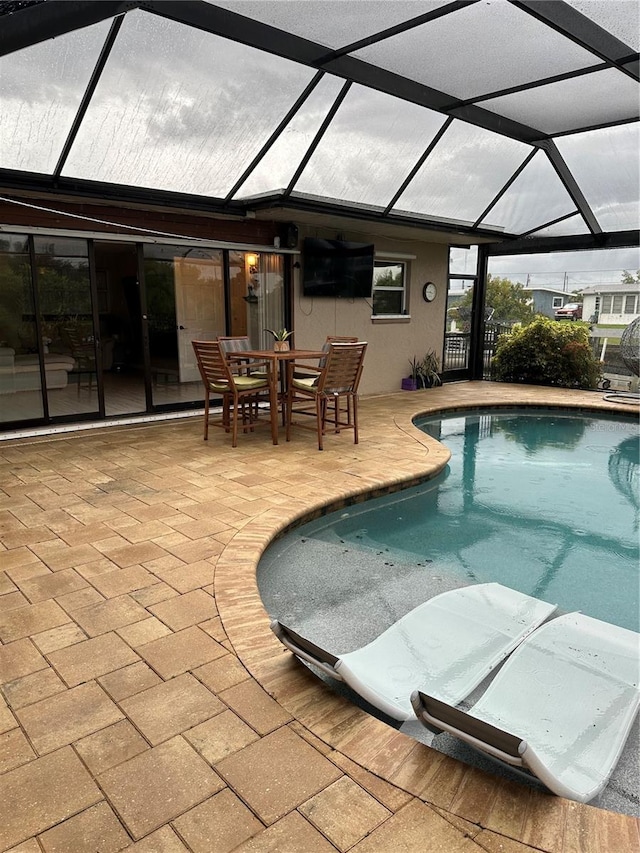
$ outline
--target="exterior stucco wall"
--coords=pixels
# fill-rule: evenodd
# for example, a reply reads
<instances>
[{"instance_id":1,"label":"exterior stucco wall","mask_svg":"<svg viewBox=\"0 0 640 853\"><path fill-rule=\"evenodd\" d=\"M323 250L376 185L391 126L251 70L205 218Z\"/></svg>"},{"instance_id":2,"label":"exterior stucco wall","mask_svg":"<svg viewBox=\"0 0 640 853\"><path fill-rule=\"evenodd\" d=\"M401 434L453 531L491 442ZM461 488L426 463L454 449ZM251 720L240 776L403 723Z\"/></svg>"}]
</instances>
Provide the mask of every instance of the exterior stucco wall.
<instances>
[{"instance_id":1,"label":"exterior stucco wall","mask_svg":"<svg viewBox=\"0 0 640 853\"><path fill-rule=\"evenodd\" d=\"M294 268L292 311L296 347L315 348L323 344L327 335L355 335L369 343L360 388L362 394L384 393L400 389L401 379L410 373L409 361L414 355L420 358L431 348L441 357L443 346L448 274L448 246L444 244L399 241L378 236L371 237L361 232L340 231L341 239L358 242L373 242L377 256L386 253L416 256L412 259L398 258L408 263L407 317L399 320L372 320L372 303L370 299L309 298L302 295L302 268ZM299 227L301 252L305 236L336 238L336 232L315 228L311 230ZM429 280L437 285L437 297L432 303L426 303L422 297L422 286Z\"/></svg>"}]
</instances>

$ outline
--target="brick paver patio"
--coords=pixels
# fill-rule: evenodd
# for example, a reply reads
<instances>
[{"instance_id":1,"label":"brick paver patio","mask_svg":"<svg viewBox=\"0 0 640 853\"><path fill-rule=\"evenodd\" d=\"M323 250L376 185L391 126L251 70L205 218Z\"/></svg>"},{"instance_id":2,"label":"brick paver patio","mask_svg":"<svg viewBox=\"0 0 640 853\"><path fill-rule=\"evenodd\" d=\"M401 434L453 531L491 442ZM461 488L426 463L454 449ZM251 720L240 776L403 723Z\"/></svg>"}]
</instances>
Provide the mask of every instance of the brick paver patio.
<instances>
[{"instance_id":1,"label":"brick paver patio","mask_svg":"<svg viewBox=\"0 0 640 853\"><path fill-rule=\"evenodd\" d=\"M411 425L411 414L441 407L527 402L620 410L597 394L484 383L459 383L428 391L367 398L361 401L361 441L356 447L350 434L328 437L320 454L313 433L301 431L275 448L262 433L241 436L237 450L217 431L205 445L199 418L2 442L0 451L0 850L24 853L109 853L126 849L138 853L268 853L390 853L429 850L452 853L543 850L561 853L623 853L640 849L639 821L543 794L487 775L431 750L365 714L329 690L288 654L273 636L254 580L257 562L267 544L296 520L355 497L423 478L443 467L449 452Z\"/></svg>"}]
</instances>

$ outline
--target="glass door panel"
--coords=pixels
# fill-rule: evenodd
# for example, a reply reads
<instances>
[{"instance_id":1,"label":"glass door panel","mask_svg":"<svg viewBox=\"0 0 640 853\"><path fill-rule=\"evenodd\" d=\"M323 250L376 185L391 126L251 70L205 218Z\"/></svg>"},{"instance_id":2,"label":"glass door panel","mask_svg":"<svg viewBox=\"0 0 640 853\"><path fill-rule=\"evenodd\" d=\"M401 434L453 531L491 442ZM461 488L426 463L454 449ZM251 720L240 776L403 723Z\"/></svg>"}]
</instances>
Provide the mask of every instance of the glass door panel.
<instances>
[{"instance_id":1,"label":"glass door panel","mask_svg":"<svg viewBox=\"0 0 640 853\"><path fill-rule=\"evenodd\" d=\"M269 334L268 329L283 329L285 321L284 275L284 263L283 256L272 253L250 253L231 251L229 255L230 289L230 335L248 335L253 347L257 349L271 349L273 345L273 337Z\"/></svg>"},{"instance_id":2,"label":"glass door panel","mask_svg":"<svg viewBox=\"0 0 640 853\"><path fill-rule=\"evenodd\" d=\"M476 279L450 278L447 305L443 365L443 371L450 371L467 370L469 366L472 295Z\"/></svg>"},{"instance_id":3,"label":"glass door panel","mask_svg":"<svg viewBox=\"0 0 640 853\"><path fill-rule=\"evenodd\" d=\"M154 406L194 402L203 400L203 390L191 340L211 340L225 333L225 320L223 251L155 245L144 247L144 269L153 400Z\"/></svg>"},{"instance_id":4,"label":"glass door panel","mask_svg":"<svg viewBox=\"0 0 640 853\"><path fill-rule=\"evenodd\" d=\"M142 315L136 246L131 243L96 241L94 245L96 272L98 317L100 335L99 358L102 374L105 403L105 413L108 417L146 412L147 406L145 387L145 369L142 330Z\"/></svg>"},{"instance_id":5,"label":"glass door panel","mask_svg":"<svg viewBox=\"0 0 640 853\"><path fill-rule=\"evenodd\" d=\"M200 259L192 257L175 258L174 265L179 372L180 383L200 381L200 375L192 344L192 340L211 340L224 332L224 291L222 257L221 251L214 257Z\"/></svg>"},{"instance_id":6,"label":"glass door panel","mask_svg":"<svg viewBox=\"0 0 640 853\"><path fill-rule=\"evenodd\" d=\"M38 353L35 312L27 236L6 234L0 237L0 423L44 418L40 364Z\"/></svg>"},{"instance_id":7,"label":"glass door panel","mask_svg":"<svg viewBox=\"0 0 640 853\"><path fill-rule=\"evenodd\" d=\"M98 413L99 405L96 347L96 335L94 327L87 240L47 236L34 238L36 273L37 301L42 339L42 347L33 346L33 359L39 363L40 348L44 362L48 410L50 418L68 417L83 413Z\"/></svg>"},{"instance_id":8,"label":"glass door panel","mask_svg":"<svg viewBox=\"0 0 640 853\"><path fill-rule=\"evenodd\" d=\"M443 372L446 379L468 378L470 366L472 317L473 301L473 290L477 280L477 247L465 248L451 246L449 250L449 274L443 357Z\"/></svg>"}]
</instances>

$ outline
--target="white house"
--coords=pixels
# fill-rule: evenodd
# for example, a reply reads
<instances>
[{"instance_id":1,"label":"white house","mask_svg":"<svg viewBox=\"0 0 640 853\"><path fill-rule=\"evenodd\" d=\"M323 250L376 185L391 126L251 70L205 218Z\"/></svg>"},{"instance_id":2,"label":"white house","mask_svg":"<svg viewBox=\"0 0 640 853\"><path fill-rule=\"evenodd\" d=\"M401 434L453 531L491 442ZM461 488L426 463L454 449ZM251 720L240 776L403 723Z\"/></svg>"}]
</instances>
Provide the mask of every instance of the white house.
<instances>
[{"instance_id":1,"label":"white house","mask_svg":"<svg viewBox=\"0 0 640 853\"><path fill-rule=\"evenodd\" d=\"M640 315L640 282L625 283L621 282L595 285L583 289L583 319L588 320L592 323L591 334L594 345L602 363L604 378L610 382L613 389L620 390L632 390L637 387L637 381L621 358L619 343L625 328Z\"/></svg>"},{"instance_id":2,"label":"white house","mask_svg":"<svg viewBox=\"0 0 640 853\"><path fill-rule=\"evenodd\" d=\"M583 289L583 319L598 323L598 325L626 326L640 315L640 281L627 284L622 282L592 285Z\"/></svg>"}]
</instances>

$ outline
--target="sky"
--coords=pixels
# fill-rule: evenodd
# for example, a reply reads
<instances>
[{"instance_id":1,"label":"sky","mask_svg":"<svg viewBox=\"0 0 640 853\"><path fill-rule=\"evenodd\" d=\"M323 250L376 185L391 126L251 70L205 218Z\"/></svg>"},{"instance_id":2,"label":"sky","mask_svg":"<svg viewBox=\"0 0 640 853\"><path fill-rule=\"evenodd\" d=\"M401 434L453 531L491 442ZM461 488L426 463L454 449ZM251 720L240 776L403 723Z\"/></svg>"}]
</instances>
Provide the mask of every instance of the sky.
<instances>
[{"instance_id":1,"label":"sky","mask_svg":"<svg viewBox=\"0 0 640 853\"><path fill-rule=\"evenodd\" d=\"M640 268L640 246L622 249L562 252L543 254L513 255L493 258L489 264L489 272L494 276L525 284L546 285L568 290L570 292L585 286L602 283L615 283L621 281L624 270L635 274ZM476 251L452 250L452 272L474 274Z\"/></svg>"},{"instance_id":2,"label":"sky","mask_svg":"<svg viewBox=\"0 0 640 853\"><path fill-rule=\"evenodd\" d=\"M493 259L490 265L490 273L526 284L527 274L532 284L562 284L566 281L570 291L583 286L600 283L613 283L621 280L623 269L633 273L640 269L640 248L635 248L600 251L563 252L555 253L501 257Z\"/></svg>"}]
</instances>

